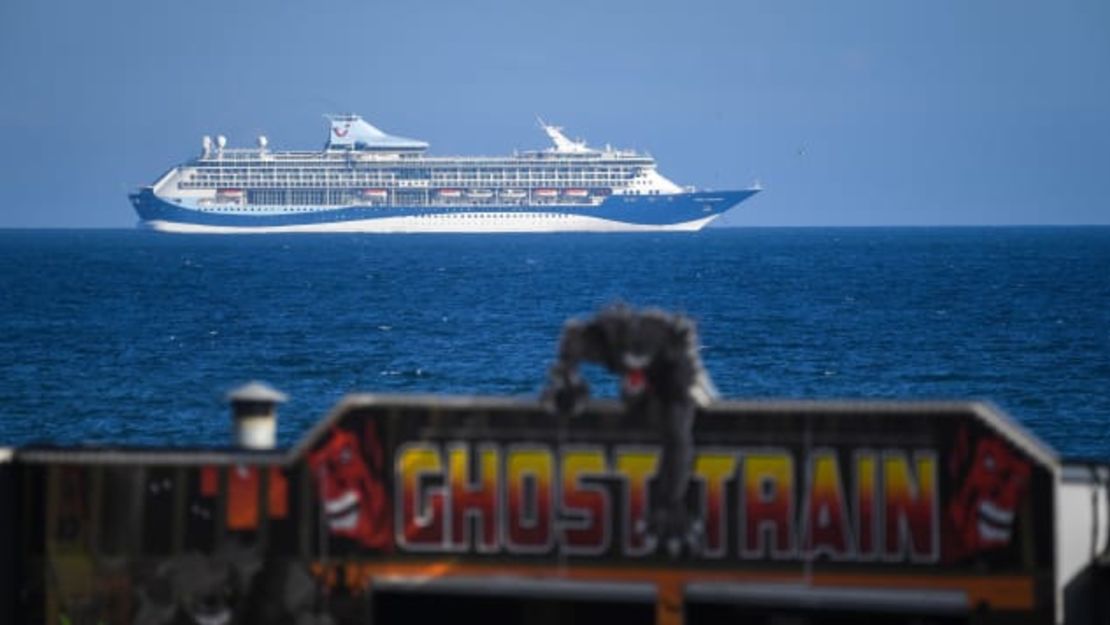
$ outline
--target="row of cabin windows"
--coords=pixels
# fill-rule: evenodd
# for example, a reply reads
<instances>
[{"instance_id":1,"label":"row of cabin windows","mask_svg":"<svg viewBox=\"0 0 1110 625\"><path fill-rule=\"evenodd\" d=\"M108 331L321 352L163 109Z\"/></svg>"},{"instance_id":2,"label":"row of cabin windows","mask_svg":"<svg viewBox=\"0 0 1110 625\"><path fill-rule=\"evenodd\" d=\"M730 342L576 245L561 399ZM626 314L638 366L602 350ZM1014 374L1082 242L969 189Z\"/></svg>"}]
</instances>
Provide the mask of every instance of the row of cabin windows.
<instances>
[{"instance_id":1,"label":"row of cabin windows","mask_svg":"<svg viewBox=\"0 0 1110 625\"><path fill-rule=\"evenodd\" d=\"M307 177L338 176L342 177L361 176L394 177L424 179L434 177L508 177L513 178L557 175L558 176L623 176L636 175L642 168L616 168L595 170L575 169L537 169L505 170L448 170L400 171L324 169L312 170L270 170L264 169L242 170L193 170L192 175L199 177L256 176L271 177L275 176L294 177Z\"/></svg>"},{"instance_id":2,"label":"row of cabin windows","mask_svg":"<svg viewBox=\"0 0 1110 625\"><path fill-rule=\"evenodd\" d=\"M351 193L335 192L326 194L321 191L250 190L247 194L247 210L258 211L271 209L257 207L288 206L324 206L357 205L382 202ZM395 198L395 203L401 204L412 203L424 205L457 204L461 198L448 198L428 197L421 195L401 195ZM533 198L534 203L560 203L560 198ZM496 200L490 197L489 202L502 202L505 200ZM468 203L474 203L472 199L468 199ZM238 202L227 202L234 205Z\"/></svg>"},{"instance_id":3,"label":"row of cabin windows","mask_svg":"<svg viewBox=\"0 0 1110 625\"><path fill-rule=\"evenodd\" d=\"M182 189L203 189L215 186L249 186L260 187L305 188L319 187L322 185L342 188L351 187L396 186L394 181L374 179L312 180L301 181L291 180L228 179L181 181L177 186ZM473 186L490 186L494 187L547 185L560 186L576 186L613 185L627 180L621 179L609 179L585 177L576 179L546 178L527 180L469 180L447 179L430 181L430 187Z\"/></svg>"},{"instance_id":4,"label":"row of cabin windows","mask_svg":"<svg viewBox=\"0 0 1110 625\"><path fill-rule=\"evenodd\" d=\"M188 177L188 181L210 181L261 180L307 180L330 181L392 181L397 179L390 176L374 175L334 175L330 176L316 175L300 175L292 174L272 175L254 174L245 176L227 175L213 175L201 174ZM465 180L507 181L534 180L619 180L635 178L633 174L622 175L614 174L586 174L527 175L500 176L478 175L436 175L429 178L421 178L420 180L438 181Z\"/></svg>"},{"instance_id":5,"label":"row of cabin windows","mask_svg":"<svg viewBox=\"0 0 1110 625\"><path fill-rule=\"evenodd\" d=\"M207 165L191 166L195 171L225 173L246 173L254 171L277 171L281 170L318 171L383 171L412 172L426 175L435 172L451 172L474 171L494 173L525 171L591 171L595 172L614 171L622 171L641 168L647 164L639 163L585 167L550 164L537 166L522 166L518 167L506 166L469 167L465 166L413 167L377 166L352 167L339 163L334 164L262 164L252 167L226 167Z\"/></svg>"}]
</instances>

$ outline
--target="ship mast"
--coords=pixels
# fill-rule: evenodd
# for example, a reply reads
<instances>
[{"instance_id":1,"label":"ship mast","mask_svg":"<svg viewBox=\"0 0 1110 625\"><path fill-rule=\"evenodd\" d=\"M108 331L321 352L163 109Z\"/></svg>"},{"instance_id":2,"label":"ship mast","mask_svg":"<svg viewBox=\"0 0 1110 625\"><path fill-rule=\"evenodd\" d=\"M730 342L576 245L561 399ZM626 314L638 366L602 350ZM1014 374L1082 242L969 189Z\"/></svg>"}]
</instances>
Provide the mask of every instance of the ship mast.
<instances>
[{"instance_id":1,"label":"ship mast","mask_svg":"<svg viewBox=\"0 0 1110 625\"><path fill-rule=\"evenodd\" d=\"M555 145L554 151L560 153L591 153L595 150L588 148L585 142L580 140L576 141L570 139L562 132L563 128L545 123L538 115L537 120L539 124Z\"/></svg>"}]
</instances>

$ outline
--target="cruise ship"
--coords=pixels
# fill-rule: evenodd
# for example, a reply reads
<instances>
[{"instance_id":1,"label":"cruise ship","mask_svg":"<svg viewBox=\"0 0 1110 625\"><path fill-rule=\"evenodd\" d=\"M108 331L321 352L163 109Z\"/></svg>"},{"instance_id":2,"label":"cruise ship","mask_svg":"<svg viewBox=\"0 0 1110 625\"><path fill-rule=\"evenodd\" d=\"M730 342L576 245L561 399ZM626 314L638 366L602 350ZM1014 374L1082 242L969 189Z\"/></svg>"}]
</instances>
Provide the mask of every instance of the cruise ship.
<instances>
[{"instance_id":1,"label":"cruise ship","mask_svg":"<svg viewBox=\"0 0 1110 625\"><path fill-rule=\"evenodd\" d=\"M386 134L357 115L329 115L329 137L322 151L273 151L263 135L253 148L230 148L224 136L204 137L198 157L167 171L154 183L129 195L143 227L163 231L195 233L356 232L454 232L697 231L760 190L757 185L743 190L703 191L677 185L659 173L652 156L629 150L590 148L584 141L568 139L561 128L538 120L553 146L501 157L429 156L427 142Z\"/></svg>"}]
</instances>

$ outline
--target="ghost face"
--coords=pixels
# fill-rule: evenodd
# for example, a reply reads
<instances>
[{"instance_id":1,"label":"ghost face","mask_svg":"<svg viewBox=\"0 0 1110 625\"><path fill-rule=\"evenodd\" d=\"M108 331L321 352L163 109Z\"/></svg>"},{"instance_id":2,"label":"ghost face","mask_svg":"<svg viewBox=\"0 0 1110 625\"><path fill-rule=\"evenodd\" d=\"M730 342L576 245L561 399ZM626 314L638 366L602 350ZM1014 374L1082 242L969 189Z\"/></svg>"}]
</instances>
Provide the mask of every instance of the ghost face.
<instances>
[{"instance_id":1,"label":"ghost face","mask_svg":"<svg viewBox=\"0 0 1110 625\"><path fill-rule=\"evenodd\" d=\"M368 547L381 548L388 546L389 534L385 489L380 479L372 474L362 454L358 439L350 432L338 428L333 430L328 440L309 456L309 464L316 479L329 530L332 534L355 540Z\"/></svg>"},{"instance_id":2,"label":"ghost face","mask_svg":"<svg viewBox=\"0 0 1110 625\"><path fill-rule=\"evenodd\" d=\"M643 320L633 317L614 328L610 328L609 346L616 351L614 368L621 380L621 394L627 400L641 399L652 387L651 380L655 376L661 352L666 346L669 336L665 328L655 320Z\"/></svg>"},{"instance_id":3,"label":"ghost face","mask_svg":"<svg viewBox=\"0 0 1110 625\"><path fill-rule=\"evenodd\" d=\"M650 365L652 360L651 356L635 353L626 353L622 355L621 388L622 393L625 398L637 398L642 395L648 386L646 369Z\"/></svg>"},{"instance_id":4,"label":"ghost face","mask_svg":"<svg viewBox=\"0 0 1110 625\"><path fill-rule=\"evenodd\" d=\"M991 436L978 440L970 467L958 493L949 506L949 519L959 534L964 553L972 553L1004 547L1011 541L1017 511L1027 491L1030 474L1030 464L1018 456L999 438Z\"/></svg>"}]
</instances>

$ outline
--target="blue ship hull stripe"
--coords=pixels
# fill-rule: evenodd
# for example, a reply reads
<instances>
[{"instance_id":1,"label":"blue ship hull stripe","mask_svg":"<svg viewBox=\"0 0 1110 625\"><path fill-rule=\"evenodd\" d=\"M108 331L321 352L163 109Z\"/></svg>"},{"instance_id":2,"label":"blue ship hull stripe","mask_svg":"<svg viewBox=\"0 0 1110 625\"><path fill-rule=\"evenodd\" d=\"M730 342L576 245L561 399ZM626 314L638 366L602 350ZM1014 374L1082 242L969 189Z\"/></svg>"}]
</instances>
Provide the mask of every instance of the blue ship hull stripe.
<instances>
[{"instance_id":1,"label":"blue ship hull stripe","mask_svg":"<svg viewBox=\"0 0 1110 625\"><path fill-rule=\"evenodd\" d=\"M690 222L720 215L754 194L757 190L685 193L669 195L616 195L608 197L602 204L595 206L556 205L548 206L491 205L433 206L351 206L339 208L323 208L285 213L230 213L192 208L170 202L154 194L152 188L147 187L131 197L136 210L142 220L198 225L246 228L329 224L363 220L431 215L479 213L555 214L590 217L637 226L666 226Z\"/></svg>"}]
</instances>

